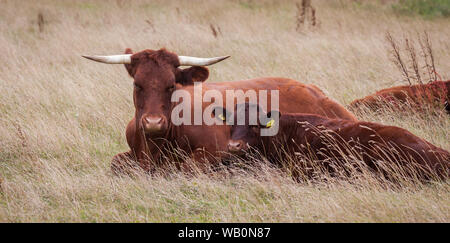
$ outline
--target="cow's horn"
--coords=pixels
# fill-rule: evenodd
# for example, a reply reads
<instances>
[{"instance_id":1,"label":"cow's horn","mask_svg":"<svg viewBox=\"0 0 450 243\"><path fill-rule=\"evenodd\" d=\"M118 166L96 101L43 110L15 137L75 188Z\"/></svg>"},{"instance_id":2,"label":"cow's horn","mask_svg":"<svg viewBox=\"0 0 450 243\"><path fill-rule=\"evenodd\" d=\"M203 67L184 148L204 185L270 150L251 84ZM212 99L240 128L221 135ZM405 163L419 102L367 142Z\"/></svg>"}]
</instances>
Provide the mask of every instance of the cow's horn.
<instances>
[{"instance_id":1,"label":"cow's horn","mask_svg":"<svg viewBox=\"0 0 450 243\"><path fill-rule=\"evenodd\" d=\"M131 64L131 55L133 54L121 54L123 55L119 55L99 56L92 56L82 55L82 57L95 61L103 63L112 64Z\"/></svg>"},{"instance_id":2,"label":"cow's horn","mask_svg":"<svg viewBox=\"0 0 450 243\"><path fill-rule=\"evenodd\" d=\"M186 56L178 56L180 64L180 65L185 66L206 66L211 65L226 59L230 57L231 56L227 56L208 58L202 58Z\"/></svg>"},{"instance_id":3,"label":"cow's horn","mask_svg":"<svg viewBox=\"0 0 450 243\"><path fill-rule=\"evenodd\" d=\"M231 56L227 56L208 58L202 58L186 56L179 56L180 65L185 66L206 66L211 65L226 59L230 57ZM131 55L133 54L124 54L120 55L98 56L92 56L82 55L82 57L95 61L103 63L112 64L130 64L131 62Z\"/></svg>"}]
</instances>

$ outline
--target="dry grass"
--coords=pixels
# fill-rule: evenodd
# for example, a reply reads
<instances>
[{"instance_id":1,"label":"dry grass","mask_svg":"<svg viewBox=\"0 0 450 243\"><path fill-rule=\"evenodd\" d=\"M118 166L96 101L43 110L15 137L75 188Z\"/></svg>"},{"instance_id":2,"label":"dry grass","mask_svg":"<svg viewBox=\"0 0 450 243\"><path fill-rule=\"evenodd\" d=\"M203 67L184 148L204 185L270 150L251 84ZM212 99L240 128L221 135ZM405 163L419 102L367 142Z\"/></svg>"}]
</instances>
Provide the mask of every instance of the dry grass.
<instances>
[{"instance_id":1,"label":"dry grass","mask_svg":"<svg viewBox=\"0 0 450 243\"><path fill-rule=\"evenodd\" d=\"M123 67L93 63L81 58L80 54L105 54L122 53L127 46L137 50L165 47L179 54L198 56L232 55L231 59L210 68L210 81L236 80L264 76L283 76L318 85L331 97L344 104L385 87L402 84L402 75L390 62L385 36L386 31L399 38L427 31L433 44L434 58L443 80L450 79L449 20L441 18L430 20L405 16L397 16L385 5L354 4L350 1L313 1L319 26L297 33L296 28L296 1L74 1L24 1L0 0L0 112L0 178L2 182L0 194L0 222L69 221L81 222L118 221L182 222L261 222L450 222L450 186L448 182L404 186L400 188L385 186L372 180L337 181L332 183L306 182L298 184L264 165L255 173L240 172L230 178L203 176L189 177L177 174L170 178L140 176L123 178L110 175L109 167L112 156L127 149L124 133L126 124L133 115L132 84ZM359 118L403 127L445 149L450 150L450 119L442 113L430 115L392 112L375 113L361 111L357 114Z\"/></svg>"}]
</instances>

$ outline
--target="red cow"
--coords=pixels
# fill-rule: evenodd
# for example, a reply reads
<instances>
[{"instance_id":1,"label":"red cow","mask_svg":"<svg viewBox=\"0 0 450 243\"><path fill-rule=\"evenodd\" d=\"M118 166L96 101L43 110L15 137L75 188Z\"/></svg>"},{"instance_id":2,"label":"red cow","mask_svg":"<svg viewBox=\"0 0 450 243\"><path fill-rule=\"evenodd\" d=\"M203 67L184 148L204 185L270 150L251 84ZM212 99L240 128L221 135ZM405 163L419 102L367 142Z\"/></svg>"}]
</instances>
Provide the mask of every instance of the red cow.
<instances>
[{"instance_id":1,"label":"red cow","mask_svg":"<svg viewBox=\"0 0 450 243\"><path fill-rule=\"evenodd\" d=\"M351 103L351 107L357 108L363 105L373 110L376 110L386 106L386 104L393 104L395 108L400 104L410 104L420 109L425 103L433 106L436 104L445 108L450 114L450 107L447 105L450 100L450 80L446 81L437 81L426 84L422 84L409 86L399 86L381 90L364 98L355 100Z\"/></svg>"},{"instance_id":2,"label":"red cow","mask_svg":"<svg viewBox=\"0 0 450 243\"><path fill-rule=\"evenodd\" d=\"M228 143L228 150L233 153L241 153L252 147L264 153L270 160L279 159L281 148L293 155L300 155L312 154L318 161L324 161L331 158L338 161L344 157L350 155L358 157L374 170L380 169L380 161L395 163L395 165L405 168L415 167L414 172L424 178L429 178L433 174L444 178L449 176L450 153L418 137L406 130L395 126L388 126L376 123L338 119L332 119L317 115L311 114L294 113L281 115L278 111L272 111L266 114L258 106L255 110L259 111L260 122L254 125L249 125L249 108L257 105L245 103L237 105L233 115L222 108L217 108L213 114L225 113L225 120L236 124L238 111L244 113L247 121L243 125L233 125L231 131L231 138ZM261 128L271 127L276 122L278 122L278 133L274 136L261 136Z\"/></svg>"},{"instance_id":3,"label":"red cow","mask_svg":"<svg viewBox=\"0 0 450 243\"><path fill-rule=\"evenodd\" d=\"M193 96L194 82L203 82L207 79L209 74L208 69L202 66L212 64L222 60L227 57L211 58L199 58L179 56L164 49L158 50L146 50L133 54L128 48L125 55L105 56L85 56L86 58L105 63L124 63L127 71L134 80L133 98L135 107L135 115L128 125L126 131L126 138L131 150L117 155L113 158L112 167L114 171L123 167L124 159L137 160L141 168L148 171L156 167L152 162L160 161L161 155L161 148L167 145L175 144L183 150L193 154L194 158L216 155L221 151L226 151L229 134L229 126L217 125L210 126L204 125L187 125L173 126L170 116L175 104L171 102L171 96L175 90L185 90ZM314 85L307 85L293 80L281 78L261 78L257 79L229 82L209 83L202 83L202 89L203 93L209 90L217 90L225 97L225 90L255 90L258 96L258 90L279 90L279 109L284 112L306 112L336 118L351 120L356 120L355 116L338 103L326 97L324 93ZM180 70L180 65L187 65L192 67ZM205 109L210 103L204 102L201 109ZM268 107L270 107L270 93L268 93ZM192 101L189 109L194 110ZM206 163L211 160L201 160Z\"/></svg>"}]
</instances>

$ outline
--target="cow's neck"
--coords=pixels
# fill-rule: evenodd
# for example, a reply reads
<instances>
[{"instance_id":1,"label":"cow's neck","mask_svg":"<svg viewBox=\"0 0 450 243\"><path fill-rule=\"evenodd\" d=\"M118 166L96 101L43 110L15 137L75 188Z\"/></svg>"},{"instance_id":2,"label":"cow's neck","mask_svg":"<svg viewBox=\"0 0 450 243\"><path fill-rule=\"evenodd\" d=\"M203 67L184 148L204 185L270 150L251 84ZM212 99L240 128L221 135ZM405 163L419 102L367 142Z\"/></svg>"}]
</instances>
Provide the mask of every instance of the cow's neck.
<instances>
[{"instance_id":1,"label":"cow's neck","mask_svg":"<svg viewBox=\"0 0 450 243\"><path fill-rule=\"evenodd\" d=\"M315 127L318 125L326 124L326 118L318 116L312 115L291 115L282 115L279 120L279 130L276 136L272 136L262 137L262 144L266 150L277 154L280 146L286 146L287 151L299 149L299 145L305 143L308 138L314 134ZM291 144L293 146L287 146ZM295 144L292 142L295 141Z\"/></svg>"},{"instance_id":2,"label":"cow's neck","mask_svg":"<svg viewBox=\"0 0 450 243\"><path fill-rule=\"evenodd\" d=\"M153 137L145 137L145 139L147 146L147 150L152 154L159 154L164 147L170 141L171 135L170 137L171 131L171 127L170 125L165 134Z\"/></svg>"},{"instance_id":3,"label":"cow's neck","mask_svg":"<svg viewBox=\"0 0 450 243\"><path fill-rule=\"evenodd\" d=\"M150 171L154 167L154 163L159 163L161 158L161 152L164 151L164 146L167 140L159 137L157 138L152 138L145 136L144 131L137 131L136 134L135 146L134 148L136 155L138 161L141 167L146 171Z\"/></svg>"}]
</instances>

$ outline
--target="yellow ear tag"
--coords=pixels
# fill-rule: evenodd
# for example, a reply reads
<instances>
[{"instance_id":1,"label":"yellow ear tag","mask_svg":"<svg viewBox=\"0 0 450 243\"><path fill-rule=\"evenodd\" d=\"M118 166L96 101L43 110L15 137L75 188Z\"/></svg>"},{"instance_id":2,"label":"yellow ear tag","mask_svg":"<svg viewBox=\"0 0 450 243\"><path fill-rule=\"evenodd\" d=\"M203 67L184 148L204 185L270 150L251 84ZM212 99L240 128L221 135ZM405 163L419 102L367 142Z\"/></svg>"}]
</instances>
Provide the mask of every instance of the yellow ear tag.
<instances>
[{"instance_id":1,"label":"yellow ear tag","mask_svg":"<svg viewBox=\"0 0 450 243\"><path fill-rule=\"evenodd\" d=\"M224 118L223 114L219 114L219 116L218 116L221 120L225 121L225 116Z\"/></svg>"},{"instance_id":2,"label":"yellow ear tag","mask_svg":"<svg viewBox=\"0 0 450 243\"><path fill-rule=\"evenodd\" d=\"M269 128L276 122L274 121L276 120L272 119L268 122L267 121L266 127Z\"/></svg>"}]
</instances>

